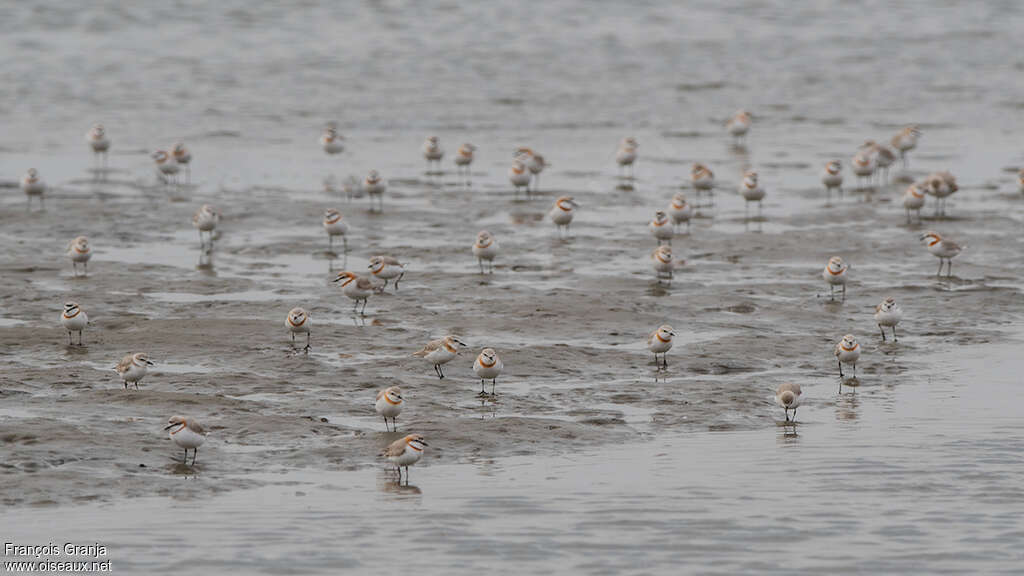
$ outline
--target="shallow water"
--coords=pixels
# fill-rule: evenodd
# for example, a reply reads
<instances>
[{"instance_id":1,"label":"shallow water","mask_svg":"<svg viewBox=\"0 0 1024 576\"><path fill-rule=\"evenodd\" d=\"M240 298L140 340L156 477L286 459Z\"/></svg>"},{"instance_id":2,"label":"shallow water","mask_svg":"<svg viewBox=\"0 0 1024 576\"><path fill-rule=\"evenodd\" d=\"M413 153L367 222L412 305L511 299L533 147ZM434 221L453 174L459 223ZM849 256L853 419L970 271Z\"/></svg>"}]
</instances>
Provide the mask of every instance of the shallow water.
<instances>
[{"instance_id":1,"label":"shallow water","mask_svg":"<svg viewBox=\"0 0 1024 576\"><path fill-rule=\"evenodd\" d=\"M390 538L406 541L424 573L476 572L515 564L537 573L1012 572L1019 565L1021 441L1014 357L1022 336L1022 203L1013 168L1023 164L1021 8L1011 2L945 6L829 3L787 14L788 4L664 6L599 3L569 5L374 3L361 8L310 3L301 10L228 3L175 9L169 5L0 8L11 29L0 41L9 58L0 63L0 182L15 182L31 164L51 186L45 211L25 214L23 196L11 185L0 196L0 359L3 524L18 543L101 542L121 571L153 573L199 567L237 573L329 573L383 569L380 550ZM884 140L911 121L925 132L900 181L949 168L961 183L946 219L906 225L899 198L906 182L825 204L818 177L826 159L848 159L865 138ZM670 287L654 281L646 221L687 183L693 161L709 163L718 179L716 209L672 242L681 265ZM371 298L364 318L329 280L341 268L363 272L369 255L392 254L409 263L400 289ZM377 452L410 430L426 434L431 445L407 488L394 485ZM527 143L552 162L533 201L515 201L505 178L511 152ZM427 134L438 134L450 155L463 140L480 147L469 182L455 175L446 156L443 175L427 175L417 148ZM192 186L157 185L146 151L177 140L193 149ZM192 470L160 429L172 413L191 413L212 430ZM443 382L411 352L444 333L458 333L474 350L448 365ZM390 181L383 215L370 214L366 197L345 201L337 183L375 168ZM506 364L494 399L479 399L470 364L483 346L495 346ZM969 246L942 279L916 236L930 227ZM384 433L371 405L377 389L399 383L408 402L397 433ZM159 364L136 390L125 391L110 369L125 353L146 349ZM855 379L840 389L831 347L846 332L856 333L865 351ZM891 294L906 310L899 343L881 342L871 317L874 305ZM77 299L92 319L83 348L69 347L56 320L66 299ZM745 168L755 168L768 191L762 219L746 220L736 187ZM212 254L201 250L189 217L204 201L225 212ZM852 265L846 302L828 302L819 270L836 253ZM283 328L285 313L299 304L311 312L313 351L296 355ZM558 194L572 194L582 205L570 239L558 239L545 215ZM330 252L318 222L329 205L340 208L351 226L348 254ZM99 119L114 140L109 172L95 172L81 135ZM800 382L806 398L796 427L784 426L771 394L782 381ZM468 248L481 227L495 233L502 251L492 276L481 277ZM663 321L680 332L666 371L657 370L642 342ZM614 146L625 135L637 136L642 150L635 182L616 178ZM62 253L68 239L87 234L96 252L86 278L75 278ZM745 148L735 148L721 124L739 106L754 111L755 124ZM347 142L344 155L327 159L315 141L326 120L338 120Z\"/></svg>"}]
</instances>

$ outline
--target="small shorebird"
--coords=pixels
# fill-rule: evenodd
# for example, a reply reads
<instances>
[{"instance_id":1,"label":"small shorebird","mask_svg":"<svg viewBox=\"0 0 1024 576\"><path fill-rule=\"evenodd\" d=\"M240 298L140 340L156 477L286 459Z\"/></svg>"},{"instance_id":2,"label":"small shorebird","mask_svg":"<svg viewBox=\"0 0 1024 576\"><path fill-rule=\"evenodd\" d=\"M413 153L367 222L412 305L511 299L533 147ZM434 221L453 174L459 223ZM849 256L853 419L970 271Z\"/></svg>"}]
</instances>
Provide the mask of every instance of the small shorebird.
<instances>
[{"instance_id":1,"label":"small shorebird","mask_svg":"<svg viewBox=\"0 0 1024 576\"><path fill-rule=\"evenodd\" d=\"M427 138L422 147L422 153L427 162L427 174L432 173L431 169L436 162L437 168L436 173L441 173L441 161L444 155L444 151L439 142L439 138L435 136L431 136Z\"/></svg>"},{"instance_id":2,"label":"small shorebird","mask_svg":"<svg viewBox=\"0 0 1024 576\"><path fill-rule=\"evenodd\" d=\"M406 265L394 258L389 256L374 256L370 258L368 268L372 273L374 278L383 279L384 284L381 290L385 289L389 281L394 279L394 290L398 291L398 285L404 274Z\"/></svg>"},{"instance_id":3,"label":"small shorebird","mask_svg":"<svg viewBox=\"0 0 1024 576\"><path fill-rule=\"evenodd\" d=\"M575 209L579 207L579 204L575 202L573 198L568 196L563 196L558 198L549 213L549 217L559 230L560 236L563 229L567 234L574 215Z\"/></svg>"},{"instance_id":4,"label":"small shorebird","mask_svg":"<svg viewBox=\"0 0 1024 576\"><path fill-rule=\"evenodd\" d=\"M692 167L690 176L692 185L696 192L697 196L697 202L699 206L714 206L714 187L715 181L713 172L705 165L700 163L695 163Z\"/></svg>"},{"instance_id":5,"label":"small shorebird","mask_svg":"<svg viewBox=\"0 0 1024 576\"><path fill-rule=\"evenodd\" d=\"M193 216L193 226L198 230L201 247L205 246L203 233L206 232L211 248L213 244L213 234L221 216L220 212L214 207L204 203Z\"/></svg>"},{"instance_id":6,"label":"small shorebird","mask_svg":"<svg viewBox=\"0 0 1024 576\"><path fill-rule=\"evenodd\" d=\"M618 165L620 176L624 176L625 169L628 167L629 171L629 177L632 178L635 176L635 165L638 155L637 151L638 147L636 139L632 137L627 137L622 140L619 146L616 156L616 161Z\"/></svg>"},{"instance_id":7,"label":"small shorebird","mask_svg":"<svg viewBox=\"0 0 1024 576\"><path fill-rule=\"evenodd\" d=\"M657 241L660 246L663 242L670 245L674 235L674 231L670 224L670 220L666 212L662 210L656 211L653 219L649 222L648 227L652 235Z\"/></svg>"},{"instance_id":8,"label":"small shorebird","mask_svg":"<svg viewBox=\"0 0 1024 576\"><path fill-rule=\"evenodd\" d=\"M830 193L834 189L838 190L839 198L842 199L842 184L843 180L842 171L842 163L837 160L833 160L826 163L822 173L822 182L826 189L827 198L827 202L830 202Z\"/></svg>"},{"instance_id":9,"label":"small shorebird","mask_svg":"<svg viewBox=\"0 0 1024 576\"><path fill-rule=\"evenodd\" d=\"M940 260L940 265L936 276L940 276L944 262L948 262L948 271L947 276L951 276L952 258L956 257L966 246L962 247L951 240L942 238L940 235L934 232L928 232L921 235L920 239L926 246L928 251Z\"/></svg>"},{"instance_id":10,"label":"small shorebird","mask_svg":"<svg viewBox=\"0 0 1024 576\"><path fill-rule=\"evenodd\" d=\"M842 299L845 303L845 298L847 278L847 271L849 266L845 264L839 256L833 256L828 262L822 273L822 277L830 285L830 300L834 300L834 289L837 285L842 286Z\"/></svg>"},{"instance_id":11,"label":"small shorebird","mask_svg":"<svg viewBox=\"0 0 1024 576\"><path fill-rule=\"evenodd\" d=\"M868 140L862 145L861 150L866 152L874 157L880 184L888 185L888 171L890 166L895 163L897 156L893 153L891 149L872 140Z\"/></svg>"},{"instance_id":12,"label":"small shorebird","mask_svg":"<svg viewBox=\"0 0 1024 576\"><path fill-rule=\"evenodd\" d=\"M168 423L164 430L169 432L169 436L174 443L185 450L183 464L187 464L187 456L189 448L193 450L193 459L192 464L194 467L197 456L197 449L205 442L207 433L201 424L192 418L178 415L169 418Z\"/></svg>"},{"instance_id":13,"label":"small shorebird","mask_svg":"<svg viewBox=\"0 0 1024 576\"><path fill-rule=\"evenodd\" d=\"M186 183L190 184L191 174L190 164L192 159L192 153L185 147L183 143L179 142L174 145L172 152L172 156L177 164L184 166L186 174Z\"/></svg>"},{"instance_id":14,"label":"small shorebird","mask_svg":"<svg viewBox=\"0 0 1024 576\"><path fill-rule=\"evenodd\" d=\"M891 139L891 144L897 151L902 162L904 170L908 166L907 154L916 147L919 138L921 133L916 125L911 125L904 128Z\"/></svg>"},{"instance_id":15,"label":"small shorebird","mask_svg":"<svg viewBox=\"0 0 1024 576\"><path fill-rule=\"evenodd\" d=\"M666 278L670 284L674 274L674 264L671 247L667 245L660 245L652 251L651 256L652 264L659 282Z\"/></svg>"},{"instance_id":16,"label":"small shorebird","mask_svg":"<svg viewBox=\"0 0 1024 576\"><path fill-rule=\"evenodd\" d=\"M925 203L925 194L918 183L912 183L905 191L902 198L902 202L906 212L907 223L911 224L911 211L916 212L918 222L920 222L920 212Z\"/></svg>"},{"instance_id":17,"label":"small shorebird","mask_svg":"<svg viewBox=\"0 0 1024 576\"><path fill-rule=\"evenodd\" d=\"M388 419L390 418L393 425L393 429L397 432L397 424L396 420L402 411L404 401L402 396L400 387L396 386L392 386L378 391L375 403L375 411L384 418L387 431L392 431L388 426Z\"/></svg>"},{"instance_id":18,"label":"small shorebird","mask_svg":"<svg viewBox=\"0 0 1024 576\"><path fill-rule=\"evenodd\" d=\"M533 178L533 192L539 191L540 173L549 165L541 154L537 153L529 148L522 147L516 150L516 158L523 162L529 171Z\"/></svg>"},{"instance_id":19,"label":"small shorebird","mask_svg":"<svg viewBox=\"0 0 1024 576\"><path fill-rule=\"evenodd\" d=\"M121 377L123 381L125 390L130 382L135 384L136 389L138 389L138 382L147 375L148 367L156 365L150 361L146 353L137 353L127 355L123 358L114 369Z\"/></svg>"},{"instance_id":20,"label":"small shorebird","mask_svg":"<svg viewBox=\"0 0 1024 576\"><path fill-rule=\"evenodd\" d=\"M521 160L517 159L513 161L512 165L509 169L508 175L511 183L514 187L516 198L518 198L520 188L525 188L527 198L530 194L530 190L529 186L531 178L531 174L525 164Z\"/></svg>"},{"instance_id":21,"label":"small shorebird","mask_svg":"<svg viewBox=\"0 0 1024 576\"><path fill-rule=\"evenodd\" d=\"M903 314L902 310L892 297L888 297L876 306L874 316L876 322L880 329L884 342L886 338L884 327L891 327L894 342L897 342L896 327L902 319Z\"/></svg>"},{"instance_id":22,"label":"small shorebird","mask_svg":"<svg viewBox=\"0 0 1024 576\"><path fill-rule=\"evenodd\" d=\"M959 190L955 177L948 171L931 173L925 180L924 187L924 191L928 194L934 196L937 200L936 205L935 216L945 216L946 203L946 199Z\"/></svg>"},{"instance_id":23,"label":"small shorebird","mask_svg":"<svg viewBox=\"0 0 1024 576\"><path fill-rule=\"evenodd\" d=\"M423 358L432 363L439 378L443 380L444 376L441 366L455 358L462 348L467 346L462 341L453 336L447 336L443 338L430 341L420 350L414 353L413 356L419 358Z\"/></svg>"},{"instance_id":24,"label":"small shorebird","mask_svg":"<svg viewBox=\"0 0 1024 576\"><path fill-rule=\"evenodd\" d=\"M662 354L662 367L667 368L667 353L672 347L673 343L672 341L675 334L671 326L666 324L661 326L648 336L647 344L648 348L655 356L655 363L658 364L658 354Z\"/></svg>"},{"instance_id":25,"label":"small shorebird","mask_svg":"<svg viewBox=\"0 0 1024 576\"><path fill-rule=\"evenodd\" d=\"M682 192L678 192L673 197L668 207L667 211L673 222L674 228L684 221L687 225L687 234L690 230L690 224L693 213L692 207L687 201L686 197Z\"/></svg>"},{"instance_id":26,"label":"small shorebird","mask_svg":"<svg viewBox=\"0 0 1024 576\"><path fill-rule=\"evenodd\" d=\"M372 282L369 278L363 277L347 271L340 271L333 282L341 282L342 290L345 295L354 301L353 313L355 312L360 301L363 303L361 314L365 314L365 310L369 297L375 290Z\"/></svg>"},{"instance_id":27,"label":"small shorebird","mask_svg":"<svg viewBox=\"0 0 1024 576\"><path fill-rule=\"evenodd\" d=\"M307 337L307 343L304 350L308 351L311 347L311 319L307 312L301 307L297 307L290 310L286 318L285 324L291 334L292 344L295 345L296 334L305 333Z\"/></svg>"},{"instance_id":28,"label":"small shorebird","mask_svg":"<svg viewBox=\"0 0 1024 576\"><path fill-rule=\"evenodd\" d=\"M322 149L329 155L335 155L340 153L344 150L343 137L338 131L335 123L329 123L324 129L319 139Z\"/></svg>"},{"instance_id":29,"label":"small shorebird","mask_svg":"<svg viewBox=\"0 0 1024 576\"><path fill-rule=\"evenodd\" d=\"M342 220L342 214L336 209L332 208L325 211L322 223L323 227L327 234L329 239L329 248L333 251L333 242L335 236L342 236L344 243L344 250L347 254L347 235L348 227L347 223Z\"/></svg>"},{"instance_id":30,"label":"small shorebird","mask_svg":"<svg viewBox=\"0 0 1024 576\"><path fill-rule=\"evenodd\" d=\"M503 363L493 348L484 348L475 360L473 367L474 372L481 380L481 390L478 396L485 396L484 384L486 379L492 380L492 389L491 396L495 396L495 389L496 379L503 370Z\"/></svg>"},{"instance_id":31,"label":"small shorebird","mask_svg":"<svg viewBox=\"0 0 1024 576\"><path fill-rule=\"evenodd\" d=\"M376 170L371 170L366 177L363 184L363 188L370 200L371 206L370 211L374 212L374 199L376 198L379 204L378 212L383 212L383 195L386 191L387 185L380 175Z\"/></svg>"},{"instance_id":32,"label":"small shorebird","mask_svg":"<svg viewBox=\"0 0 1024 576\"><path fill-rule=\"evenodd\" d=\"M473 144L465 143L459 147L454 158L454 162L459 173L465 172L467 176L470 174L470 167L473 161L476 148Z\"/></svg>"},{"instance_id":33,"label":"small shorebird","mask_svg":"<svg viewBox=\"0 0 1024 576\"><path fill-rule=\"evenodd\" d=\"M423 436L418 434L410 434L390 444L381 454L394 464L399 477L399 484L401 481L401 468L404 467L406 471L406 484L408 484L409 476L409 472L408 467L418 462L422 457L425 447L428 445Z\"/></svg>"},{"instance_id":34,"label":"small shorebird","mask_svg":"<svg viewBox=\"0 0 1024 576\"><path fill-rule=\"evenodd\" d=\"M765 189L759 185L757 172L747 171L739 188L739 192L745 201L745 218L749 218L749 204L752 202L758 202L758 216L760 217L762 213L763 198L765 197Z\"/></svg>"},{"instance_id":35,"label":"small shorebird","mask_svg":"<svg viewBox=\"0 0 1024 576\"><path fill-rule=\"evenodd\" d=\"M102 165L105 169L107 165L107 156L111 143L102 124L96 123L86 134L86 140L94 154L94 158L98 159L102 158Z\"/></svg>"},{"instance_id":36,"label":"small shorebird","mask_svg":"<svg viewBox=\"0 0 1024 576\"><path fill-rule=\"evenodd\" d=\"M482 230L478 234L475 242L472 248L472 253L478 260L480 268L480 273L484 275L484 267L483 263L485 260L489 263L488 272L493 274L493 262L498 252L498 245L493 235L486 230Z\"/></svg>"},{"instance_id":37,"label":"small shorebird","mask_svg":"<svg viewBox=\"0 0 1024 576\"><path fill-rule=\"evenodd\" d=\"M28 210L31 211L32 197L38 197L40 200L40 209L44 209L44 195L46 190L46 186L39 176L38 171L34 168L30 168L23 176L20 183L21 189L26 195L28 202Z\"/></svg>"},{"instance_id":38,"label":"small shorebird","mask_svg":"<svg viewBox=\"0 0 1024 576\"><path fill-rule=\"evenodd\" d=\"M752 115L745 110L741 109L734 114L726 123L727 130L734 139L737 145L742 143L751 126L752 120Z\"/></svg>"},{"instance_id":39,"label":"small shorebird","mask_svg":"<svg viewBox=\"0 0 1024 576\"><path fill-rule=\"evenodd\" d=\"M793 409L793 420L795 423L796 413L797 409L801 402L801 388L799 384L793 383L783 383L778 386L775 395L775 400L778 405L784 408L786 416L786 421L790 422L789 411Z\"/></svg>"},{"instance_id":40,"label":"small shorebird","mask_svg":"<svg viewBox=\"0 0 1024 576\"><path fill-rule=\"evenodd\" d=\"M870 187L872 178L877 166L877 157L869 150L859 150L853 157L851 161L851 166L853 173L858 177L858 189L862 190ZM864 186L865 181L869 186Z\"/></svg>"},{"instance_id":41,"label":"small shorebird","mask_svg":"<svg viewBox=\"0 0 1024 576\"><path fill-rule=\"evenodd\" d=\"M854 378L856 373L856 364L861 354L861 349L855 337L850 334L846 334L836 345L834 351L839 366L840 378L844 377L842 369L842 364L852 365L854 372Z\"/></svg>"},{"instance_id":42,"label":"small shorebird","mask_svg":"<svg viewBox=\"0 0 1024 576\"><path fill-rule=\"evenodd\" d=\"M85 236L78 236L69 243L67 249L67 254L73 265L73 272L75 277L78 277L77 265L82 262L84 269L83 275L87 275L87 264L92 255L90 246L88 240Z\"/></svg>"},{"instance_id":43,"label":"small shorebird","mask_svg":"<svg viewBox=\"0 0 1024 576\"><path fill-rule=\"evenodd\" d=\"M72 346L72 332L78 332L79 336L78 346L82 346L82 333L88 322L88 318L86 314L77 303L70 301L64 304L64 308L60 320L62 326L67 330L69 340L68 344Z\"/></svg>"},{"instance_id":44,"label":"small shorebird","mask_svg":"<svg viewBox=\"0 0 1024 576\"><path fill-rule=\"evenodd\" d=\"M179 170L179 166L168 152L164 150L156 150L151 156L154 161L158 176L166 183L177 183L176 176Z\"/></svg>"}]
</instances>

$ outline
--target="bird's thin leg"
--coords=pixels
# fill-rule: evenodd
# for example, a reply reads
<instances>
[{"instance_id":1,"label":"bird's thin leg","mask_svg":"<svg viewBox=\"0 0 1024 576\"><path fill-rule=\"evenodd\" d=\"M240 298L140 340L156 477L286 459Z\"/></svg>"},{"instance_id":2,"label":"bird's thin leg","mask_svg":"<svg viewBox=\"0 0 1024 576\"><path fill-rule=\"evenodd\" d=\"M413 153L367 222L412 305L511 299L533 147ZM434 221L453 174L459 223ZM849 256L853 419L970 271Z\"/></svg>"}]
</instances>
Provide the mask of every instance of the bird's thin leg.
<instances>
[{"instance_id":1,"label":"bird's thin leg","mask_svg":"<svg viewBox=\"0 0 1024 576\"><path fill-rule=\"evenodd\" d=\"M492 389L491 396L494 396L495 394L496 379L492 379Z\"/></svg>"},{"instance_id":2,"label":"bird's thin leg","mask_svg":"<svg viewBox=\"0 0 1024 576\"><path fill-rule=\"evenodd\" d=\"M480 272L482 276L484 273L483 261L482 259L478 259L478 263L480 268Z\"/></svg>"},{"instance_id":3,"label":"bird's thin leg","mask_svg":"<svg viewBox=\"0 0 1024 576\"><path fill-rule=\"evenodd\" d=\"M940 276L943 266L943 261L940 257L940 261L939 270L938 268L937 276Z\"/></svg>"},{"instance_id":4,"label":"bird's thin leg","mask_svg":"<svg viewBox=\"0 0 1024 576\"><path fill-rule=\"evenodd\" d=\"M845 302L846 286L847 285L843 284L842 289L842 301Z\"/></svg>"},{"instance_id":5,"label":"bird's thin leg","mask_svg":"<svg viewBox=\"0 0 1024 576\"><path fill-rule=\"evenodd\" d=\"M440 365L438 365L438 370L440 375L440 379L442 379L444 378L443 367L442 369Z\"/></svg>"},{"instance_id":6,"label":"bird's thin leg","mask_svg":"<svg viewBox=\"0 0 1024 576\"><path fill-rule=\"evenodd\" d=\"M82 343L83 331L81 330L78 331L79 335L79 346L81 346L84 344Z\"/></svg>"},{"instance_id":7,"label":"bird's thin leg","mask_svg":"<svg viewBox=\"0 0 1024 576\"><path fill-rule=\"evenodd\" d=\"M884 328L879 324L878 326L882 335L883 339L883 342L887 341L886 340L886 336L884 330Z\"/></svg>"},{"instance_id":8,"label":"bird's thin leg","mask_svg":"<svg viewBox=\"0 0 1024 576\"><path fill-rule=\"evenodd\" d=\"M482 397L485 393L485 381L482 377L481 380L481 390L480 394Z\"/></svg>"},{"instance_id":9,"label":"bird's thin leg","mask_svg":"<svg viewBox=\"0 0 1024 576\"><path fill-rule=\"evenodd\" d=\"M895 342L897 342L896 327L894 326L896 325L892 326L892 330L894 341Z\"/></svg>"},{"instance_id":10,"label":"bird's thin leg","mask_svg":"<svg viewBox=\"0 0 1024 576\"><path fill-rule=\"evenodd\" d=\"M793 420L795 423L796 418L797 410L795 407L793 410Z\"/></svg>"},{"instance_id":11,"label":"bird's thin leg","mask_svg":"<svg viewBox=\"0 0 1024 576\"><path fill-rule=\"evenodd\" d=\"M306 351L309 351L311 348L311 331L307 332L307 344L305 348Z\"/></svg>"},{"instance_id":12,"label":"bird's thin leg","mask_svg":"<svg viewBox=\"0 0 1024 576\"><path fill-rule=\"evenodd\" d=\"M435 372L439 377L439 379L444 377L440 374L439 366L435 364L434 366Z\"/></svg>"},{"instance_id":13,"label":"bird's thin leg","mask_svg":"<svg viewBox=\"0 0 1024 576\"><path fill-rule=\"evenodd\" d=\"M840 360L836 362L838 362L839 371L841 378L843 377L842 364L841 360Z\"/></svg>"},{"instance_id":14,"label":"bird's thin leg","mask_svg":"<svg viewBox=\"0 0 1024 576\"><path fill-rule=\"evenodd\" d=\"M194 466L196 462L198 449L194 447L193 452L193 460L192 465Z\"/></svg>"},{"instance_id":15,"label":"bird's thin leg","mask_svg":"<svg viewBox=\"0 0 1024 576\"><path fill-rule=\"evenodd\" d=\"M68 337L69 339L68 344L69 346L72 345L72 333L69 329L68 331Z\"/></svg>"},{"instance_id":16,"label":"bird's thin leg","mask_svg":"<svg viewBox=\"0 0 1024 576\"><path fill-rule=\"evenodd\" d=\"M952 264L952 259L948 259L947 262L947 276L951 278Z\"/></svg>"},{"instance_id":17,"label":"bird's thin leg","mask_svg":"<svg viewBox=\"0 0 1024 576\"><path fill-rule=\"evenodd\" d=\"M362 315L365 315L365 310L368 303L368 298L364 298L363 301L363 306L361 312Z\"/></svg>"},{"instance_id":18,"label":"bird's thin leg","mask_svg":"<svg viewBox=\"0 0 1024 576\"><path fill-rule=\"evenodd\" d=\"M187 447L186 449L185 447L184 452L183 464L187 464Z\"/></svg>"},{"instance_id":19,"label":"bird's thin leg","mask_svg":"<svg viewBox=\"0 0 1024 576\"><path fill-rule=\"evenodd\" d=\"M787 408L785 408L785 418L786 422L788 422L790 421L789 416L789 409Z\"/></svg>"},{"instance_id":20,"label":"bird's thin leg","mask_svg":"<svg viewBox=\"0 0 1024 576\"><path fill-rule=\"evenodd\" d=\"M295 333L293 332L291 332L291 340L294 348L295 340Z\"/></svg>"}]
</instances>

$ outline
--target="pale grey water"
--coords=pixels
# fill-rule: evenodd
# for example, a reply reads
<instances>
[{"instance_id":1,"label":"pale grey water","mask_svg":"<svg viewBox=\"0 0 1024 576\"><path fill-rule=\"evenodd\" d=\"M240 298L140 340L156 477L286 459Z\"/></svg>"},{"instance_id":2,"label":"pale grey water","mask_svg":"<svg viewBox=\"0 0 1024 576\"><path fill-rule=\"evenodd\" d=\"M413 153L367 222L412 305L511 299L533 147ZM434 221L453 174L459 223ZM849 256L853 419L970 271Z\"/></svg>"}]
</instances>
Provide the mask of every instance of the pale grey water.
<instances>
[{"instance_id":1,"label":"pale grey water","mask_svg":"<svg viewBox=\"0 0 1024 576\"><path fill-rule=\"evenodd\" d=\"M348 571L591 573L1015 573L1022 559L1020 348L1022 333L1022 198L1014 192L1012 168L1024 164L1023 10L1017 3L820 3L800 9L777 3L671 5L614 3L306 4L284 8L164 2L129 6L4 5L0 84L0 181L14 181L31 165L54 187L46 214L25 217L19 191L3 191L1 329L5 346L0 431L4 444L2 538L24 544L97 541L109 547L116 572L333 573ZM824 208L817 181L824 160L848 157L867 138L884 139L911 121L926 133L911 159L911 176L948 168L961 180L952 221L925 223L971 245L942 283L897 206L902 184L879 192L877 201ZM360 263L373 250L396 251L414 262L403 297L371 300L369 327L354 326L345 302L328 284L317 213L338 203L354 226L351 260ZM688 262L670 291L653 286L645 258L652 245L643 223L677 189L696 160L708 162L719 176L719 212L673 246ZM404 359L414 344L448 329L500 348L510 369L499 405L478 407L471 376L430 382L422 365ZM415 401L402 430L417 426L432 438L429 459L412 470L413 489L396 490L372 456L385 439L365 401L383 381L403 383ZM553 192L528 205L510 203L505 171L515 146L532 144L553 163L541 184L583 200L573 243L557 242L543 219ZM216 427L195 476L166 462L172 452L158 424L180 405ZM465 139L480 146L472 186L423 176L418 146L427 134L438 134L450 153ZM168 203L144 152L180 139L193 148L195 189ZM325 195L322 181L374 169L392 181L383 218ZM296 302L311 304L321 330L310 363L281 358L281 317ZM107 367L139 341L163 357L142 395L122 396ZM204 200L218 203L227 216L211 269L199 269L189 215ZM65 350L53 320L68 293L83 301L97 323L88 351ZM852 329L866 346L859 387L837 395L831 344ZM732 190L745 166L755 166L769 190L761 234L750 232ZM822 305L816 273L832 252L843 252L856 274L847 306ZM641 340L662 319L684 332L666 379L654 380ZM480 226L493 230L507 251L496 278L481 286L465 250ZM103 121L114 141L110 182L92 182L82 135L94 121ZM878 343L869 308L893 291L908 312L899 347ZM93 238L97 254L89 284L72 281L61 254L66 240L81 232ZM775 385L787 379L802 383L807 397L795 437L769 400ZM617 140L627 134L642 144L636 191L618 190L612 158ZM721 123L741 106L757 118L746 152L731 149ZM235 321L240 308L266 320L203 340L203 324L188 325L197 307L214 321ZM315 141L326 120L337 120L349 143L341 158L324 158ZM390 540L405 542L415 560L397 564L386 552ZM309 430L293 423L307 417L331 422ZM139 275L126 266L150 263Z\"/></svg>"}]
</instances>

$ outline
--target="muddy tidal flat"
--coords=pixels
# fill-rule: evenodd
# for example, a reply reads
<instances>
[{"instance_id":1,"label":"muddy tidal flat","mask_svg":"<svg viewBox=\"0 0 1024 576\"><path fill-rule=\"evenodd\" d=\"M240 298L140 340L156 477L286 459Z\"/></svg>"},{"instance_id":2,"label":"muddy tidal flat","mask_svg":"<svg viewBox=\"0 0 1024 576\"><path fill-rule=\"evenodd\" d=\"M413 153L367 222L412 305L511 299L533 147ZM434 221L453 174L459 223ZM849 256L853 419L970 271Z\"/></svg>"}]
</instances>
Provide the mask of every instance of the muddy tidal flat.
<instances>
[{"instance_id":1,"label":"muddy tidal flat","mask_svg":"<svg viewBox=\"0 0 1024 576\"><path fill-rule=\"evenodd\" d=\"M234 1L175 10L164 4L0 8L4 21L0 128L0 534L17 545L102 545L115 573L322 574L388 572L415 565L416 573L703 574L1017 573L1024 560L1024 402L1019 391L1024 330L1024 196L1016 182L1024 161L1022 7L995 2L942 6L921 2L866 10L834 1L809 9L748 3L688 7L555 1L535 10L501 1L433 7L409 2L264 8ZM679 192L696 201L689 172L696 161L715 171L715 199L670 241L677 264L671 283L655 278L648 221ZM883 181L856 187L849 161L866 139L883 143L911 123L922 131L919 144ZM342 269L365 275L372 255L392 255L407 265L400 286L374 294L361 314L334 280ZM908 185L948 169L960 185L940 218L929 196L920 218L908 223L901 198ZM507 174L517 147L541 151L550 164L531 197L514 193ZM209 433L192 466L162 428L174 413L196 417ZM400 483L379 452L410 432L424 435L430 446ZM181 141L193 152L188 181L161 182L149 153ZM469 345L439 377L414 351L450 333ZM492 395L482 395L472 362L485 346L498 350L505 367ZM930 230L966 246L946 276L918 238ZM392 433L373 409L378 389L400 385L406 405ZM388 181L381 212L344 186L372 169ZM146 352L155 365L137 387L125 388L113 367L133 352ZM888 296L905 311L897 342L882 339L872 314ZM90 318L81 345L70 345L58 318L66 301L78 302ZM833 347L845 333L857 336L863 351L854 376L839 377ZM309 352L293 344L284 319L296 305L308 310L313 327ZM850 264L845 300L831 298L821 272L832 255ZM767 192L760 216L748 216L737 188L752 169ZM500 243L492 274L482 274L470 248L482 228ZM46 181L45 206L28 209L18 181L30 166ZM646 337L667 322L677 333L665 367L656 365ZM203 203L223 213L211 244L202 245L191 218ZM559 235L547 215L560 195L580 203L568 235ZM801 384L803 401L793 424L773 397L783 381ZM87 274L76 274L65 253L69 240L85 235L93 248ZM627 135L640 143L634 178L619 175L615 147ZM320 221L332 207L348 222L347 247L329 244ZM832 158L842 161L847 189L826 199L820 170ZM82 135L100 121L113 141L105 169ZM740 146L725 132L724 122L741 107L753 113L752 129ZM428 171L419 147L433 134L447 151L439 171ZM327 156L316 141L327 122L336 122L346 150ZM469 174L457 172L451 157L464 141L478 147ZM410 560L381 553L399 543Z\"/></svg>"}]
</instances>

